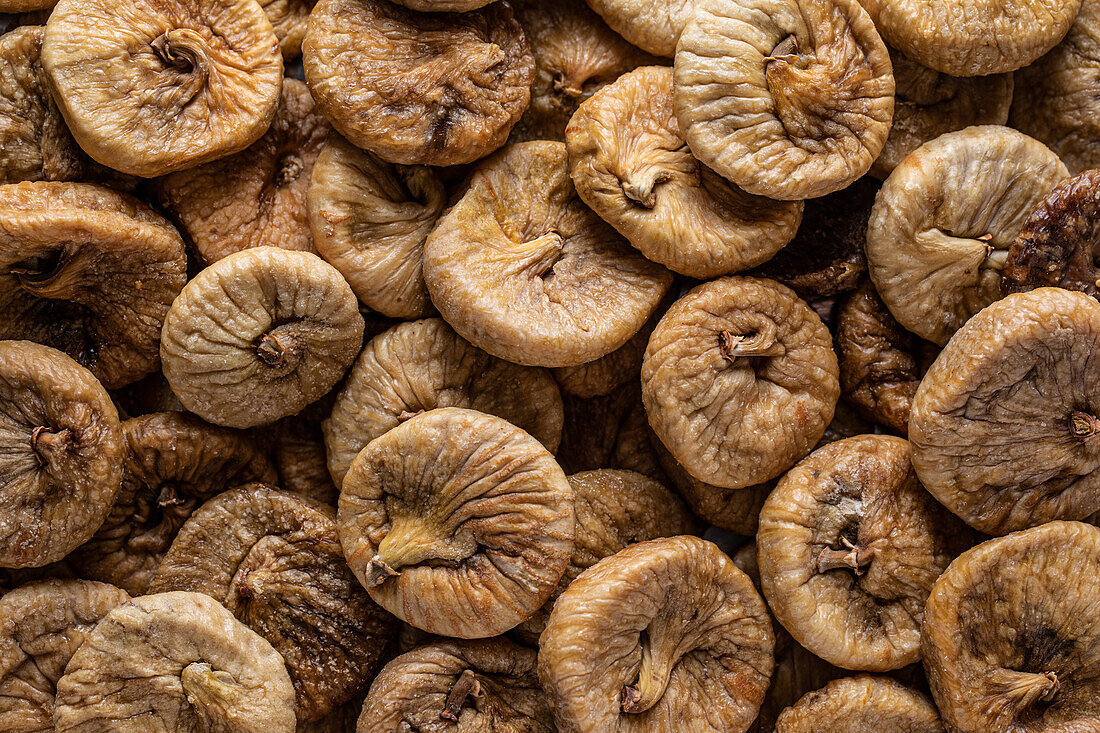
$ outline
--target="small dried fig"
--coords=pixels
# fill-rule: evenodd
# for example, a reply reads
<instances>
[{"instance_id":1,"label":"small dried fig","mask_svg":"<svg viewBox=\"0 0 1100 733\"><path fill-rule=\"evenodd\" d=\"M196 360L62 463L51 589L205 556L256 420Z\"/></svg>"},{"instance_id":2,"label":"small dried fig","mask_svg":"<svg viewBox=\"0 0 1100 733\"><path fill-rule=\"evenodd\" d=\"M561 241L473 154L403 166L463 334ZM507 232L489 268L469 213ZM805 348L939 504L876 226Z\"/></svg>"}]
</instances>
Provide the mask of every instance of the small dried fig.
<instances>
[{"instance_id":1,"label":"small dried fig","mask_svg":"<svg viewBox=\"0 0 1100 733\"><path fill-rule=\"evenodd\" d=\"M413 10L424 12L456 13L476 10L490 4L494 0L397 0L397 4Z\"/></svg>"},{"instance_id":2,"label":"small dried fig","mask_svg":"<svg viewBox=\"0 0 1100 733\"><path fill-rule=\"evenodd\" d=\"M301 55L303 41L307 32L309 16L316 0L259 0L260 4L273 27L284 59L292 59Z\"/></svg>"},{"instance_id":3,"label":"small dried fig","mask_svg":"<svg viewBox=\"0 0 1100 733\"><path fill-rule=\"evenodd\" d=\"M821 689L807 694L780 715L776 723L775 733L877 733L881 731L893 731L899 733L945 733L935 706L923 695L888 678L861 675L832 681Z\"/></svg>"},{"instance_id":4,"label":"small dried fig","mask_svg":"<svg viewBox=\"0 0 1100 733\"><path fill-rule=\"evenodd\" d=\"M668 57L673 56L679 36L696 11L698 0L657 0L641 3L630 0L588 0L589 5L605 20L607 24L631 43L653 54Z\"/></svg>"}]
</instances>

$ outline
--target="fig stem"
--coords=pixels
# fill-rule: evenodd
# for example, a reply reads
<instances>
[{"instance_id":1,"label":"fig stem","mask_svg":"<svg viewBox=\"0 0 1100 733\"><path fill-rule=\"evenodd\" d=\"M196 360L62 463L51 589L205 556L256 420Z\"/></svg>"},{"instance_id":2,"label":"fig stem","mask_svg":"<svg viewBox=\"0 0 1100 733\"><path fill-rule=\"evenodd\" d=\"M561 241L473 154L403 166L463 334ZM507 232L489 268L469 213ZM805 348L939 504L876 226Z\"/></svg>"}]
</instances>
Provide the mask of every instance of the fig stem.
<instances>
[{"instance_id":1,"label":"fig stem","mask_svg":"<svg viewBox=\"0 0 1100 733\"><path fill-rule=\"evenodd\" d=\"M834 550L830 548L823 549L817 557L818 573L824 573L836 569L851 569L857 577L865 573L873 558L876 549L873 545L865 548L857 547L845 538L841 538L841 542L848 550Z\"/></svg>"},{"instance_id":2,"label":"fig stem","mask_svg":"<svg viewBox=\"0 0 1100 733\"><path fill-rule=\"evenodd\" d=\"M467 697L471 695L477 697L481 695L480 684L472 670L466 669L460 675L447 697L441 717L448 720L457 721L460 712Z\"/></svg>"},{"instance_id":3,"label":"fig stem","mask_svg":"<svg viewBox=\"0 0 1100 733\"><path fill-rule=\"evenodd\" d=\"M1002 695L1011 699L1017 711L1022 711L1040 702L1049 703L1053 701L1060 689L1060 683L1055 672L1035 673L1023 672L1015 670L1003 669L996 674L996 681Z\"/></svg>"},{"instance_id":4,"label":"fig stem","mask_svg":"<svg viewBox=\"0 0 1100 733\"><path fill-rule=\"evenodd\" d=\"M622 688L621 693L621 711L629 713L635 711L642 696L636 686L628 685Z\"/></svg>"},{"instance_id":5,"label":"fig stem","mask_svg":"<svg viewBox=\"0 0 1100 733\"><path fill-rule=\"evenodd\" d=\"M403 411L398 415L398 419L400 422L404 422L426 412L422 409L415 411Z\"/></svg>"},{"instance_id":6,"label":"fig stem","mask_svg":"<svg viewBox=\"0 0 1100 733\"><path fill-rule=\"evenodd\" d=\"M792 61L790 57L797 54L798 47L797 38L793 35L789 35L774 47L770 55L764 59L765 64L772 61L781 60Z\"/></svg>"},{"instance_id":7,"label":"fig stem","mask_svg":"<svg viewBox=\"0 0 1100 733\"><path fill-rule=\"evenodd\" d=\"M286 362L288 348L280 341L279 337L271 333L266 333L260 339L256 347L257 356L269 367L276 368L283 366Z\"/></svg>"},{"instance_id":8,"label":"fig stem","mask_svg":"<svg viewBox=\"0 0 1100 733\"><path fill-rule=\"evenodd\" d=\"M384 561L377 557L370 561L366 578L366 583L368 587L376 587L385 582L388 578L400 575L400 573L394 569Z\"/></svg>"},{"instance_id":9,"label":"fig stem","mask_svg":"<svg viewBox=\"0 0 1100 733\"><path fill-rule=\"evenodd\" d=\"M72 444L74 435L67 427L59 430L44 426L38 426L32 430L30 440L32 452L35 454L40 466L46 466L53 460L59 450L64 450Z\"/></svg>"},{"instance_id":10,"label":"fig stem","mask_svg":"<svg viewBox=\"0 0 1100 733\"><path fill-rule=\"evenodd\" d=\"M1086 440L1096 435L1100 430L1100 421L1094 416L1088 413L1081 411L1073 411L1070 416L1069 423L1071 434L1075 437L1082 440Z\"/></svg>"},{"instance_id":11,"label":"fig stem","mask_svg":"<svg viewBox=\"0 0 1100 733\"><path fill-rule=\"evenodd\" d=\"M638 177L642 180L637 180L632 176L620 181L620 187L626 197L642 208L653 209L656 203L656 187L670 180L670 176L667 172L663 171L655 174L646 174Z\"/></svg>"},{"instance_id":12,"label":"fig stem","mask_svg":"<svg viewBox=\"0 0 1100 733\"><path fill-rule=\"evenodd\" d=\"M774 325L772 328L743 335L735 335L726 329L720 332L718 338L720 355L732 364L740 357L765 357L780 356L785 353L785 348L777 340Z\"/></svg>"}]
</instances>

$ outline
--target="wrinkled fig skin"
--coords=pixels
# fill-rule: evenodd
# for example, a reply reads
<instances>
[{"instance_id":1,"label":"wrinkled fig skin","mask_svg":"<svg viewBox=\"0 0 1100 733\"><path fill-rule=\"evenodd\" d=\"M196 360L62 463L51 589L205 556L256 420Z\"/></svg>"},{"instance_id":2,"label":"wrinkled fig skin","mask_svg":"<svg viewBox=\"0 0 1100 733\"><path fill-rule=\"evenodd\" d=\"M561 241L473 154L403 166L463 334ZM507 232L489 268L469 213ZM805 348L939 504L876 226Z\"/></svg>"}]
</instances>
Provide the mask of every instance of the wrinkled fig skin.
<instances>
[{"instance_id":1,"label":"wrinkled fig skin","mask_svg":"<svg viewBox=\"0 0 1100 733\"><path fill-rule=\"evenodd\" d=\"M20 586L35 581L59 579L73 579L75 575L67 560L63 560L38 567L14 568L0 568L0 597Z\"/></svg>"},{"instance_id":2,"label":"wrinkled fig skin","mask_svg":"<svg viewBox=\"0 0 1100 733\"><path fill-rule=\"evenodd\" d=\"M338 514L339 535L349 566L377 602L404 621L431 633L462 638L483 638L498 635L530 617L550 596L568 565L574 538L573 493L562 471L549 452L529 434L498 417L461 408L441 408L413 417L372 441L358 455L343 481Z\"/></svg>"},{"instance_id":3,"label":"wrinkled fig skin","mask_svg":"<svg viewBox=\"0 0 1100 733\"><path fill-rule=\"evenodd\" d=\"M609 26L631 43L655 55L669 57L674 55L679 36L696 11L700 0L659 0L641 3L630 0L588 0L588 4L604 19Z\"/></svg>"},{"instance_id":4,"label":"wrinkled fig skin","mask_svg":"<svg viewBox=\"0 0 1100 733\"><path fill-rule=\"evenodd\" d=\"M192 733L291 733L295 730L294 690L279 654L263 638L238 621L220 603L200 593L176 592L139 597L110 611L88 636L74 655L57 685L55 724L57 733L145 733L149 731L185 731Z\"/></svg>"},{"instance_id":5,"label":"wrinkled fig skin","mask_svg":"<svg viewBox=\"0 0 1100 733\"><path fill-rule=\"evenodd\" d=\"M932 692L947 728L960 733L983 733L987 731L1083 733L1100 729L1100 687L1096 673L1100 660L1100 612L1095 591L1100 578L1100 529L1082 523L1056 521L984 543L959 556L937 581L924 612L922 654Z\"/></svg>"},{"instance_id":6,"label":"wrinkled fig skin","mask_svg":"<svg viewBox=\"0 0 1100 733\"><path fill-rule=\"evenodd\" d=\"M269 245L292 250L314 251L306 208L306 198L312 168L329 132L329 125L315 108L306 85L294 78L284 81L279 109L272 125L262 137L242 152L198 167L172 174L159 182L159 197L162 205L182 227L203 262L208 265L234 252L258 246Z\"/></svg>"},{"instance_id":7,"label":"wrinkled fig skin","mask_svg":"<svg viewBox=\"0 0 1100 733\"><path fill-rule=\"evenodd\" d=\"M208 498L227 489L254 481L273 483L277 477L268 457L248 435L234 430L210 425L191 415L181 412L167 412L133 418L122 423L122 437L125 454L121 489L108 517L91 540L76 550L70 559L82 576L111 583L136 596L146 592L157 568L181 527L195 509Z\"/></svg>"},{"instance_id":8,"label":"wrinkled fig skin","mask_svg":"<svg viewBox=\"0 0 1100 733\"><path fill-rule=\"evenodd\" d=\"M283 419L272 428L272 456L278 476L278 485L284 489L332 506L336 506L339 492L328 470L327 456L321 424L298 415Z\"/></svg>"},{"instance_id":9,"label":"wrinkled fig skin","mask_svg":"<svg viewBox=\"0 0 1100 733\"><path fill-rule=\"evenodd\" d=\"M1002 272L1009 249L1030 213L1069 172L1057 157L1038 141L1003 126L979 126L943 135L915 150L894 170L878 194L868 226L866 248L870 276L887 307L901 325L921 337L942 346L967 319L1000 297Z\"/></svg>"},{"instance_id":10,"label":"wrinkled fig skin","mask_svg":"<svg viewBox=\"0 0 1100 733\"><path fill-rule=\"evenodd\" d=\"M295 414L328 392L339 381L361 347L364 324L353 293L339 272L313 254L268 247L257 247L232 254L207 268L190 281L173 304L165 321L161 345L164 375L185 407L211 423L244 429Z\"/></svg>"},{"instance_id":11,"label":"wrinkled fig skin","mask_svg":"<svg viewBox=\"0 0 1100 733\"><path fill-rule=\"evenodd\" d=\"M555 733L555 727L537 676L535 652L501 639L478 641L441 640L416 648L394 659L378 674L364 703L355 733L390 733L394 731L418 731L422 733L485 732L516 733Z\"/></svg>"},{"instance_id":12,"label":"wrinkled fig skin","mask_svg":"<svg viewBox=\"0 0 1100 733\"><path fill-rule=\"evenodd\" d=\"M679 464L698 480L731 489L746 488L776 477L813 448L832 419L839 394L838 369L830 334L817 315L789 289L770 280L730 277L702 284L677 301L659 323L648 345L642 367L643 399L652 429Z\"/></svg>"},{"instance_id":13,"label":"wrinkled fig skin","mask_svg":"<svg viewBox=\"0 0 1100 733\"><path fill-rule=\"evenodd\" d=\"M368 443L419 413L443 407L467 408L502 417L540 441L550 452L557 449L561 438L563 419L562 400L557 386L545 370L514 365L489 355L465 341L439 318L397 325L369 342L357 359L335 401L329 418L323 423L329 470L338 487L355 458Z\"/></svg>"},{"instance_id":14,"label":"wrinkled fig skin","mask_svg":"<svg viewBox=\"0 0 1100 733\"><path fill-rule=\"evenodd\" d=\"M489 4L494 0L398 0L398 4L410 9L422 12L458 13L476 10Z\"/></svg>"},{"instance_id":15,"label":"wrinkled fig skin","mask_svg":"<svg viewBox=\"0 0 1100 733\"><path fill-rule=\"evenodd\" d=\"M24 13L42 10L50 10L56 4L56 0L0 0L0 13Z\"/></svg>"},{"instance_id":16,"label":"wrinkled fig skin","mask_svg":"<svg viewBox=\"0 0 1100 733\"><path fill-rule=\"evenodd\" d=\"M495 356L522 364L555 367L574 366L598 359L625 344L647 321L672 283L672 273L642 257L579 199L568 176L565 143L538 141L510 145L480 165L473 175L467 192L441 219L425 244L424 274L434 305L459 334Z\"/></svg>"},{"instance_id":17,"label":"wrinkled fig skin","mask_svg":"<svg viewBox=\"0 0 1100 733\"><path fill-rule=\"evenodd\" d=\"M282 655L296 692L298 720L316 720L363 691L381 664L383 652L397 630L397 621L374 603L358 583L345 563L336 531L335 513L331 508L297 495L255 484L218 495L199 508L184 525L156 573L150 592L181 591L202 592L223 603L236 617L269 642Z\"/></svg>"},{"instance_id":18,"label":"wrinkled fig skin","mask_svg":"<svg viewBox=\"0 0 1100 733\"><path fill-rule=\"evenodd\" d=\"M925 696L890 679L861 675L832 681L822 689L807 694L780 715L776 724L775 733L879 733L883 731L894 733L945 733L935 706Z\"/></svg>"},{"instance_id":19,"label":"wrinkled fig skin","mask_svg":"<svg viewBox=\"0 0 1100 733\"><path fill-rule=\"evenodd\" d=\"M90 372L59 351L25 341L0 341L0 507L0 567L39 567L59 560L92 536L108 514L120 488L123 454L118 414L105 390Z\"/></svg>"},{"instance_id":20,"label":"wrinkled fig skin","mask_svg":"<svg viewBox=\"0 0 1100 733\"><path fill-rule=\"evenodd\" d=\"M320 254L343 274L361 302L370 308L391 317L412 319L430 315L433 310L423 278L422 255L424 242L443 210L447 199L443 184L434 170L423 166L397 166L387 163L371 153L356 148L341 137L333 136L325 146L314 167L308 195L309 220L315 246Z\"/></svg>"},{"instance_id":21,"label":"wrinkled fig skin","mask_svg":"<svg viewBox=\"0 0 1100 733\"><path fill-rule=\"evenodd\" d=\"M535 67L525 35L507 3L493 3L482 9L462 14L419 13L381 0L320 0L312 13L303 51L306 80L320 109L349 141L391 163L449 165L473 162L501 146L529 104Z\"/></svg>"},{"instance_id":22,"label":"wrinkled fig skin","mask_svg":"<svg viewBox=\"0 0 1100 733\"><path fill-rule=\"evenodd\" d=\"M919 660L920 615L932 585L954 556L954 551L963 549L967 530L922 488L911 467L909 443L893 436L867 435L842 440L819 449L786 474L769 496L761 511L756 545L763 591L775 616L800 645L832 664L847 669L881 672L900 668Z\"/></svg>"},{"instance_id":23,"label":"wrinkled fig skin","mask_svg":"<svg viewBox=\"0 0 1100 733\"><path fill-rule=\"evenodd\" d=\"M696 158L750 193L785 200L815 198L844 188L867 172L885 145L893 114L895 86L889 54L867 14L856 0L700 0L696 16L684 31L677 49L675 65L675 109L685 138Z\"/></svg>"},{"instance_id":24,"label":"wrinkled fig skin","mask_svg":"<svg viewBox=\"0 0 1100 733\"><path fill-rule=\"evenodd\" d=\"M309 15L316 0L260 0L260 4L273 27L284 59L292 59L301 55L303 41L307 31Z\"/></svg>"},{"instance_id":25,"label":"wrinkled fig skin","mask_svg":"<svg viewBox=\"0 0 1100 733\"><path fill-rule=\"evenodd\" d=\"M240 151L258 139L272 123L279 97L283 66L277 38L261 7L249 0L60 0L48 19L41 58L55 99L77 143L95 160L118 171L142 177L152 177L192 167Z\"/></svg>"},{"instance_id":26,"label":"wrinkled fig skin","mask_svg":"<svg viewBox=\"0 0 1100 733\"><path fill-rule=\"evenodd\" d=\"M183 242L176 230L164 219L136 200L100 186L76 183L30 182L0 186L0 339L28 339L62 350L89 369L108 389L124 386L156 370L161 326L172 302L186 283L186 256Z\"/></svg>"},{"instance_id":27,"label":"wrinkled fig skin","mask_svg":"<svg viewBox=\"0 0 1100 733\"><path fill-rule=\"evenodd\" d=\"M1100 170L1089 170L1062 183L1030 213L1023 228L1010 248L1002 282L1002 291L1006 294L1047 286L1082 291L1100 300Z\"/></svg>"},{"instance_id":28,"label":"wrinkled fig skin","mask_svg":"<svg viewBox=\"0 0 1100 733\"><path fill-rule=\"evenodd\" d=\"M579 576L558 599L540 641L539 674L561 733L601 733L676 730L687 720L696 732L745 731L757 714L772 672L774 639L765 604L748 578L715 545L694 537L682 536L638 543L598 562Z\"/></svg>"},{"instance_id":29,"label":"wrinkled fig skin","mask_svg":"<svg viewBox=\"0 0 1100 733\"><path fill-rule=\"evenodd\" d=\"M704 279L739 271L766 262L795 235L801 218L802 202L778 202L747 194L698 162L684 142L673 109L673 70L667 67L647 66L628 73L582 104L566 130L572 177L580 197L650 260L656 261L681 274Z\"/></svg>"},{"instance_id":30,"label":"wrinkled fig skin","mask_svg":"<svg viewBox=\"0 0 1100 733\"><path fill-rule=\"evenodd\" d=\"M860 0L886 42L920 64L943 73L961 77L982 76L1009 72L1029 64L1054 47L1065 36L1082 5L1080 0L947 0L931 3L920 0Z\"/></svg>"},{"instance_id":31,"label":"wrinkled fig skin","mask_svg":"<svg viewBox=\"0 0 1100 733\"><path fill-rule=\"evenodd\" d=\"M983 533L999 535L1055 519L1082 519L1100 509L1100 419L1100 362L1092 357L1100 346L1100 303L1085 294L1054 288L1043 288L1009 296L978 313L956 334L928 371L914 397L909 430L915 470L926 488L951 511Z\"/></svg>"}]
</instances>

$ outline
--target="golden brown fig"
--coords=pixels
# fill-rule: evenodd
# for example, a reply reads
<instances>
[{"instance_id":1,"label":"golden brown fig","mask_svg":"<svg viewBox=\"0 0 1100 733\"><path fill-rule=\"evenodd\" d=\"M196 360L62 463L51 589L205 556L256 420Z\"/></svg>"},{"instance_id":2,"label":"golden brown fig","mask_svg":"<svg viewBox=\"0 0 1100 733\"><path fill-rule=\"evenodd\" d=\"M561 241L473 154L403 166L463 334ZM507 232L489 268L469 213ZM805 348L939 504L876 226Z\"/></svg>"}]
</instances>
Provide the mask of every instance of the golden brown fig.
<instances>
[{"instance_id":1,"label":"golden brown fig","mask_svg":"<svg viewBox=\"0 0 1100 733\"><path fill-rule=\"evenodd\" d=\"M353 293L339 272L313 254L260 246L232 254L205 269L184 288L165 319L161 349L164 374L183 405L211 423L241 428L268 423L296 413L328 392L335 385L361 348L364 325Z\"/></svg>"},{"instance_id":2,"label":"golden brown fig","mask_svg":"<svg viewBox=\"0 0 1100 733\"><path fill-rule=\"evenodd\" d=\"M377 602L406 622L431 633L464 638L482 638L498 635L530 617L550 596L568 565L574 538L573 494L561 469L539 441L501 418L462 408L441 408L413 417L369 443L353 462L343 482L338 515L339 534L349 566Z\"/></svg>"},{"instance_id":3,"label":"golden brown fig","mask_svg":"<svg viewBox=\"0 0 1100 733\"><path fill-rule=\"evenodd\" d=\"M181 226L203 262L209 264L237 251L258 246L270 245L293 250L314 251L307 215L306 196L314 163L329 132L329 125L315 108L305 83L288 78L284 83L278 112L266 134L242 152L199 167L171 174L157 183L160 202Z\"/></svg>"},{"instance_id":4,"label":"golden brown fig","mask_svg":"<svg viewBox=\"0 0 1100 733\"><path fill-rule=\"evenodd\" d=\"M926 374L914 398L909 433L913 446L913 464L922 483L951 511L982 532L998 535L1056 519L1082 519L1100 509L1100 419L1096 415L1100 401L1100 362L1091 357L1100 344L1100 303L1085 294L1054 288L1042 288L1006 297L973 317L948 344Z\"/></svg>"},{"instance_id":5,"label":"golden brown fig","mask_svg":"<svg viewBox=\"0 0 1100 733\"><path fill-rule=\"evenodd\" d=\"M653 54L668 57L673 56L678 38L686 25L692 18L699 4L699 0L657 0L639 3L632 0L588 0L589 5L602 16L609 26L633 44Z\"/></svg>"},{"instance_id":6,"label":"golden brown fig","mask_svg":"<svg viewBox=\"0 0 1100 733\"><path fill-rule=\"evenodd\" d=\"M1001 273L1011 244L1031 211L1069 172L1053 153L1037 141L1006 127L978 126L940 136L907 156L888 178L878 196L868 225L866 251L871 279L891 313L903 327L941 347L966 320L1000 296Z\"/></svg>"},{"instance_id":7,"label":"golden brown fig","mask_svg":"<svg viewBox=\"0 0 1100 733\"><path fill-rule=\"evenodd\" d=\"M273 28L255 0L60 0L49 17L42 49L42 62L59 108L79 146L101 164L135 176L152 177L195 166L242 150L264 134L275 114L283 72L282 58Z\"/></svg>"},{"instance_id":8,"label":"golden brown fig","mask_svg":"<svg viewBox=\"0 0 1100 733\"><path fill-rule=\"evenodd\" d=\"M895 87L889 54L868 16L856 0L701 0L677 47L675 66L675 108L684 136L696 158L750 193L785 200L813 198L841 190L867 172L883 148L891 125Z\"/></svg>"},{"instance_id":9,"label":"golden brown fig","mask_svg":"<svg viewBox=\"0 0 1100 733\"><path fill-rule=\"evenodd\" d=\"M598 359L625 344L646 322L672 283L671 273L643 258L578 199L568 175L565 144L557 142L539 141L511 145L481 164L473 175L467 192L441 219L424 246L424 274L432 300L444 318L461 335L495 356L522 364L557 367L574 366Z\"/></svg>"},{"instance_id":10,"label":"golden brown fig","mask_svg":"<svg viewBox=\"0 0 1100 733\"><path fill-rule=\"evenodd\" d=\"M57 685L55 724L57 733L144 733L151 730L250 733L294 733L294 691L280 656L266 640L235 619L220 603L201 593L174 592L140 597L114 609L88 634L85 643L77 650Z\"/></svg>"},{"instance_id":11,"label":"golden brown fig","mask_svg":"<svg viewBox=\"0 0 1100 733\"><path fill-rule=\"evenodd\" d=\"M482 9L460 15L419 13L382 0L320 0L313 11L303 49L306 80L321 111L349 141L392 163L452 165L475 161L501 146L529 104L535 64L523 32L506 3L493 3Z\"/></svg>"},{"instance_id":12,"label":"golden brown fig","mask_svg":"<svg viewBox=\"0 0 1100 733\"><path fill-rule=\"evenodd\" d=\"M896 733L945 733L935 706L923 695L888 678L861 675L832 681L823 688L809 693L781 714L776 722L775 733L879 733L885 731Z\"/></svg>"},{"instance_id":13,"label":"golden brown fig","mask_svg":"<svg viewBox=\"0 0 1100 733\"><path fill-rule=\"evenodd\" d=\"M572 177L580 197L647 257L685 275L704 279L735 272L766 262L793 237L801 219L802 202L780 202L748 195L696 160L684 142L673 109L673 71L668 67L648 66L626 74L582 104L569 123L566 134Z\"/></svg>"},{"instance_id":14,"label":"golden brown fig","mask_svg":"<svg viewBox=\"0 0 1100 733\"><path fill-rule=\"evenodd\" d=\"M1095 672L1100 662L1100 610L1095 601L1095 590L1100 580L1100 529L1082 523L1056 521L984 543L958 557L938 580L925 608L921 651L935 701L949 730L961 733L1012 732L1085 733L1100 729L1100 687Z\"/></svg>"},{"instance_id":15,"label":"golden brown fig","mask_svg":"<svg viewBox=\"0 0 1100 733\"><path fill-rule=\"evenodd\" d=\"M0 186L0 338L33 340L67 352L110 388L123 386L156 370L161 326L171 304L186 282L186 259L183 241L168 221L134 199L99 186L74 183L30 182Z\"/></svg>"},{"instance_id":16,"label":"golden brown fig","mask_svg":"<svg viewBox=\"0 0 1100 733\"><path fill-rule=\"evenodd\" d=\"M0 0L0 13L23 13L41 10L50 10L55 5L57 0Z\"/></svg>"},{"instance_id":17,"label":"golden brown fig","mask_svg":"<svg viewBox=\"0 0 1100 733\"><path fill-rule=\"evenodd\" d=\"M307 31L309 17L316 0L259 0L260 4L273 27L284 59L292 59L301 55L303 41Z\"/></svg>"}]
</instances>

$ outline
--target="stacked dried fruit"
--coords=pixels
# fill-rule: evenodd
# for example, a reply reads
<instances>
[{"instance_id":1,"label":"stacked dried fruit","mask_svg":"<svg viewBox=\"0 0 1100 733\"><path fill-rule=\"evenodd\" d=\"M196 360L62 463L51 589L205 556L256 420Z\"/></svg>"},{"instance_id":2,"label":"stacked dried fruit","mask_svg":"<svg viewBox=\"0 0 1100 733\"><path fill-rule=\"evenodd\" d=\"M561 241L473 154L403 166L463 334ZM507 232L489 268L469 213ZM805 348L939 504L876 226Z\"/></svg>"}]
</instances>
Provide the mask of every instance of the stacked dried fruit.
<instances>
[{"instance_id":1,"label":"stacked dried fruit","mask_svg":"<svg viewBox=\"0 0 1100 733\"><path fill-rule=\"evenodd\" d=\"M1100 282L1100 20L1097 0L0 0L0 406L0 731L247 733L807 733L1100 732L1100 542Z\"/></svg>"}]
</instances>

